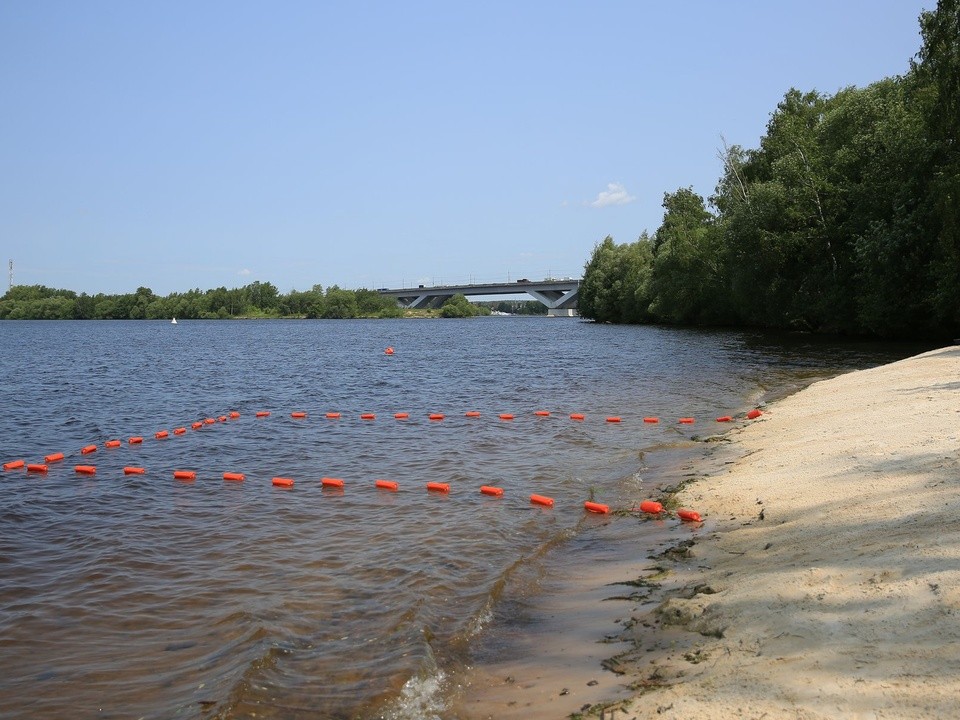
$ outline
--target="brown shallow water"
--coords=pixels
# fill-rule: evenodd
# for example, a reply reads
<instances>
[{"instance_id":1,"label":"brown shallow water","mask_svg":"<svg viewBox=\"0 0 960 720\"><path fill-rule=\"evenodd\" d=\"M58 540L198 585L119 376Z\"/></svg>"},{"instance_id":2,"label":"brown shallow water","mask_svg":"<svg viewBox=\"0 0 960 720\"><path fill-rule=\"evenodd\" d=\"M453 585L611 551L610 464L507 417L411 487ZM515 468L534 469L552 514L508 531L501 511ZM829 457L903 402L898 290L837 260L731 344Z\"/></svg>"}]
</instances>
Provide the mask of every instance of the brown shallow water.
<instances>
[{"instance_id":1,"label":"brown shallow water","mask_svg":"<svg viewBox=\"0 0 960 720\"><path fill-rule=\"evenodd\" d=\"M457 674L476 660L498 629L534 616L509 609L548 603L552 586L529 581L565 549L589 552L597 520L583 513L586 498L624 508L646 489L639 450L681 444L723 414L740 414L775 387L912 353L913 348L826 344L744 334L598 326L563 320L492 318L469 322L156 322L0 323L0 374L5 412L0 419L0 459L37 463L54 451L67 455L44 474L4 471L0 482L0 717L309 717L326 718L447 716ZM232 412L240 416L191 430L191 422ZM530 505L531 492L554 497L553 509ZM396 494L374 488L376 477L398 481ZM483 483L504 487L502 499L480 495ZM157 441L154 432L181 426L188 432ZM427 493L428 481L449 483L449 494ZM324 476L344 479L342 491L322 488ZM192 483L173 480L177 468L198 473ZM291 490L272 486L275 475L296 480ZM75 464L96 464L95 476L77 475ZM222 481L226 471L246 473L243 484ZM697 416L698 426L679 426L680 416ZM124 475L129 465L145 467L146 475ZM664 418L656 427L641 422L649 414ZM142 446L125 442L134 434L146 437ZM125 441L115 450L103 445L114 437ZM99 447L91 456L78 451L91 443Z\"/></svg>"}]
</instances>

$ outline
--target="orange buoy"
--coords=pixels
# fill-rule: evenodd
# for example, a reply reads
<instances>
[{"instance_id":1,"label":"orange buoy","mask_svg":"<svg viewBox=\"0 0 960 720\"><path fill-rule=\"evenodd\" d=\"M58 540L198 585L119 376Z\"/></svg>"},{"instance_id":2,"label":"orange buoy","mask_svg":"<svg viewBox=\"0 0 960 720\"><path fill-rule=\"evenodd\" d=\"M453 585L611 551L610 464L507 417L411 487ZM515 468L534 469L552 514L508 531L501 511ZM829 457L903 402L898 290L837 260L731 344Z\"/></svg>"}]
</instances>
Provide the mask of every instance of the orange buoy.
<instances>
[{"instance_id":1,"label":"orange buoy","mask_svg":"<svg viewBox=\"0 0 960 720\"><path fill-rule=\"evenodd\" d=\"M428 482L426 485L426 489L429 491L444 493L449 493L450 488L449 484L437 482Z\"/></svg>"},{"instance_id":2,"label":"orange buoy","mask_svg":"<svg viewBox=\"0 0 960 720\"><path fill-rule=\"evenodd\" d=\"M409 418L409 413L405 412L399 412L394 415L395 419L405 419Z\"/></svg>"},{"instance_id":3,"label":"orange buoy","mask_svg":"<svg viewBox=\"0 0 960 720\"><path fill-rule=\"evenodd\" d=\"M581 413L573 413L569 416L571 420L580 421L584 420L585 419L585 415Z\"/></svg>"},{"instance_id":4,"label":"orange buoy","mask_svg":"<svg viewBox=\"0 0 960 720\"><path fill-rule=\"evenodd\" d=\"M611 423L619 423L621 422L621 418L617 416L611 416L606 418L606 422Z\"/></svg>"},{"instance_id":5,"label":"orange buoy","mask_svg":"<svg viewBox=\"0 0 960 720\"><path fill-rule=\"evenodd\" d=\"M75 465L75 472L82 474L92 475L96 473L96 467L89 465Z\"/></svg>"},{"instance_id":6,"label":"orange buoy","mask_svg":"<svg viewBox=\"0 0 960 720\"><path fill-rule=\"evenodd\" d=\"M693 511L688 509L679 509L677 512L678 517L685 521L698 522L702 522L702 519L698 512Z\"/></svg>"},{"instance_id":7,"label":"orange buoy","mask_svg":"<svg viewBox=\"0 0 960 720\"><path fill-rule=\"evenodd\" d=\"M158 439L164 439L168 437L169 436L169 432L165 430L164 430L156 432L155 434L155 438Z\"/></svg>"},{"instance_id":8,"label":"orange buoy","mask_svg":"<svg viewBox=\"0 0 960 720\"><path fill-rule=\"evenodd\" d=\"M240 413L236 411L231 411L228 416L231 419L237 419L240 417Z\"/></svg>"},{"instance_id":9,"label":"orange buoy","mask_svg":"<svg viewBox=\"0 0 960 720\"><path fill-rule=\"evenodd\" d=\"M129 438L128 443L131 444L140 444L144 441L142 436L134 436Z\"/></svg>"},{"instance_id":10,"label":"orange buoy","mask_svg":"<svg viewBox=\"0 0 960 720\"><path fill-rule=\"evenodd\" d=\"M753 409L747 413L746 417L749 419L755 419L759 417L763 414L759 409Z\"/></svg>"},{"instance_id":11,"label":"orange buoy","mask_svg":"<svg viewBox=\"0 0 960 720\"><path fill-rule=\"evenodd\" d=\"M375 480L375 487L378 488L393 491L397 491L399 487L398 482L387 480L381 479Z\"/></svg>"},{"instance_id":12,"label":"orange buoy","mask_svg":"<svg viewBox=\"0 0 960 720\"><path fill-rule=\"evenodd\" d=\"M255 413L255 417L260 418L265 417L269 417L271 413L269 412L271 411L258 411Z\"/></svg>"},{"instance_id":13,"label":"orange buoy","mask_svg":"<svg viewBox=\"0 0 960 720\"><path fill-rule=\"evenodd\" d=\"M727 415L725 416L721 416L716 418L716 422L732 422L733 419L732 416Z\"/></svg>"},{"instance_id":14,"label":"orange buoy","mask_svg":"<svg viewBox=\"0 0 960 720\"><path fill-rule=\"evenodd\" d=\"M534 415L537 416L542 417L546 417L550 416L550 412L548 411L543 410L539 410L534 412Z\"/></svg>"},{"instance_id":15,"label":"orange buoy","mask_svg":"<svg viewBox=\"0 0 960 720\"><path fill-rule=\"evenodd\" d=\"M173 476L175 479L192 481L196 479L196 471L178 470L174 470Z\"/></svg>"},{"instance_id":16,"label":"orange buoy","mask_svg":"<svg viewBox=\"0 0 960 720\"><path fill-rule=\"evenodd\" d=\"M3 466L3 470L9 470L18 469L24 467L25 463L26 462L22 459L6 462Z\"/></svg>"},{"instance_id":17,"label":"orange buoy","mask_svg":"<svg viewBox=\"0 0 960 720\"><path fill-rule=\"evenodd\" d=\"M443 414L439 413L433 413L428 416L430 421L441 421L443 420L445 416Z\"/></svg>"},{"instance_id":18,"label":"orange buoy","mask_svg":"<svg viewBox=\"0 0 960 720\"><path fill-rule=\"evenodd\" d=\"M124 475L139 474L145 474L146 472L145 468L132 466L128 466L123 468Z\"/></svg>"},{"instance_id":19,"label":"orange buoy","mask_svg":"<svg viewBox=\"0 0 960 720\"><path fill-rule=\"evenodd\" d=\"M226 422L228 418L224 415L217 417L217 420L222 423Z\"/></svg>"},{"instance_id":20,"label":"orange buoy","mask_svg":"<svg viewBox=\"0 0 960 720\"><path fill-rule=\"evenodd\" d=\"M62 452L58 452L45 456L44 460L48 463L59 461L64 459L64 455Z\"/></svg>"},{"instance_id":21,"label":"orange buoy","mask_svg":"<svg viewBox=\"0 0 960 720\"><path fill-rule=\"evenodd\" d=\"M280 477L275 477L271 480L273 485L279 487L287 487L285 488L293 487L294 483L294 480L290 478Z\"/></svg>"},{"instance_id":22,"label":"orange buoy","mask_svg":"<svg viewBox=\"0 0 960 720\"><path fill-rule=\"evenodd\" d=\"M606 514L610 512L608 505L602 504L589 501L585 501L584 506L585 510L592 513L602 514Z\"/></svg>"},{"instance_id":23,"label":"orange buoy","mask_svg":"<svg viewBox=\"0 0 960 720\"><path fill-rule=\"evenodd\" d=\"M307 417L307 413L306 412L298 411L294 411L296 412L291 412L290 417L298 419L302 419Z\"/></svg>"},{"instance_id":24,"label":"orange buoy","mask_svg":"<svg viewBox=\"0 0 960 720\"><path fill-rule=\"evenodd\" d=\"M386 355L393 355L395 351L393 347L387 347L384 351Z\"/></svg>"},{"instance_id":25,"label":"orange buoy","mask_svg":"<svg viewBox=\"0 0 960 720\"><path fill-rule=\"evenodd\" d=\"M105 448L115 448L120 447L121 443L120 440L109 440L105 442Z\"/></svg>"},{"instance_id":26,"label":"orange buoy","mask_svg":"<svg viewBox=\"0 0 960 720\"><path fill-rule=\"evenodd\" d=\"M643 418L643 422L649 424L656 424L660 422L659 418L650 416L649 417L645 417Z\"/></svg>"},{"instance_id":27,"label":"orange buoy","mask_svg":"<svg viewBox=\"0 0 960 720\"><path fill-rule=\"evenodd\" d=\"M499 415L499 420L509 421L514 419L514 415L509 413L503 413Z\"/></svg>"},{"instance_id":28,"label":"orange buoy","mask_svg":"<svg viewBox=\"0 0 960 720\"><path fill-rule=\"evenodd\" d=\"M323 487L344 488L344 482L342 479L325 477L321 479L321 484Z\"/></svg>"},{"instance_id":29,"label":"orange buoy","mask_svg":"<svg viewBox=\"0 0 960 720\"><path fill-rule=\"evenodd\" d=\"M468 411L465 413L465 417L476 418L481 416L481 413L477 411Z\"/></svg>"},{"instance_id":30,"label":"orange buoy","mask_svg":"<svg viewBox=\"0 0 960 720\"><path fill-rule=\"evenodd\" d=\"M554 503L553 499L549 497L536 494L532 494L530 497L530 502L534 504L550 507L553 507Z\"/></svg>"},{"instance_id":31,"label":"orange buoy","mask_svg":"<svg viewBox=\"0 0 960 720\"><path fill-rule=\"evenodd\" d=\"M213 418L206 418L203 420L203 424L210 425L215 424L216 420Z\"/></svg>"},{"instance_id":32,"label":"orange buoy","mask_svg":"<svg viewBox=\"0 0 960 720\"><path fill-rule=\"evenodd\" d=\"M341 417L341 413L337 412L327 412L325 416L326 418L331 419L338 419Z\"/></svg>"},{"instance_id":33,"label":"orange buoy","mask_svg":"<svg viewBox=\"0 0 960 720\"><path fill-rule=\"evenodd\" d=\"M182 427L179 427L174 429L173 434L176 435L182 435L186 433L186 428Z\"/></svg>"},{"instance_id":34,"label":"orange buoy","mask_svg":"<svg viewBox=\"0 0 960 720\"><path fill-rule=\"evenodd\" d=\"M360 419L365 420L374 420L375 418L375 414L373 413L364 413L360 415Z\"/></svg>"},{"instance_id":35,"label":"orange buoy","mask_svg":"<svg viewBox=\"0 0 960 720\"><path fill-rule=\"evenodd\" d=\"M196 421L191 424L191 428L194 430L198 430L202 428L204 424L204 423L200 421Z\"/></svg>"},{"instance_id":36,"label":"orange buoy","mask_svg":"<svg viewBox=\"0 0 960 720\"><path fill-rule=\"evenodd\" d=\"M98 446L94 445L87 445L80 450L81 454L90 454L96 452Z\"/></svg>"},{"instance_id":37,"label":"orange buoy","mask_svg":"<svg viewBox=\"0 0 960 720\"><path fill-rule=\"evenodd\" d=\"M663 507L661 503L654 501L647 500L641 502L639 506L639 510L644 513L657 514L663 512Z\"/></svg>"},{"instance_id":38,"label":"orange buoy","mask_svg":"<svg viewBox=\"0 0 960 720\"><path fill-rule=\"evenodd\" d=\"M503 488L492 486L487 486L485 485L480 487L480 492L483 494L497 497L502 496L504 492Z\"/></svg>"},{"instance_id":39,"label":"orange buoy","mask_svg":"<svg viewBox=\"0 0 960 720\"><path fill-rule=\"evenodd\" d=\"M29 464L25 466L28 473L46 473L48 470L48 466L45 464Z\"/></svg>"},{"instance_id":40,"label":"orange buoy","mask_svg":"<svg viewBox=\"0 0 960 720\"><path fill-rule=\"evenodd\" d=\"M683 424L693 424L695 423L695 419L691 417L682 417L678 419L678 423Z\"/></svg>"},{"instance_id":41,"label":"orange buoy","mask_svg":"<svg viewBox=\"0 0 960 720\"><path fill-rule=\"evenodd\" d=\"M245 479L245 475L241 473L228 472L224 472L222 477L224 481L243 482Z\"/></svg>"}]
</instances>

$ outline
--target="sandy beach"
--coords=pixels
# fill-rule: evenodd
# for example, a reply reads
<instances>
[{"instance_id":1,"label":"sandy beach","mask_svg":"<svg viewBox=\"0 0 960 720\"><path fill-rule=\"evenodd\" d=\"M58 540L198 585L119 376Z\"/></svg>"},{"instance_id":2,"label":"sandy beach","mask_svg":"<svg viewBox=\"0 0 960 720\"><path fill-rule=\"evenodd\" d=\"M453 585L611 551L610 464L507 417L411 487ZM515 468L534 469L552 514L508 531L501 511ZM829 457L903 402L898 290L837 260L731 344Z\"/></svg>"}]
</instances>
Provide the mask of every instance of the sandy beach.
<instances>
[{"instance_id":1,"label":"sandy beach","mask_svg":"<svg viewBox=\"0 0 960 720\"><path fill-rule=\"evenodd\" d=\"M634 603L615 620L622 632L606 639L626 644L608 647L607 669L597 676L608 700L589 697L581 709L585 717L702 719L751 718L954 718L960 694L960 391L960 348L955 345L884 366L821 381L764 409L764 415L725 434L699 475L675 496L682 506L698 510L705 521L695 532L678 533L662 555L635 561ZM546 677L537 702L518 702L524 695L501 686L502 711L509 709L528 719L570 716L570 705L563 703ZM470 716L500 716L495 704L478 703ZM557 676L576 690L584 684L569 676ZM622 561L611 565L622 581L626 568Z\"/></svg>"}]
</instances>

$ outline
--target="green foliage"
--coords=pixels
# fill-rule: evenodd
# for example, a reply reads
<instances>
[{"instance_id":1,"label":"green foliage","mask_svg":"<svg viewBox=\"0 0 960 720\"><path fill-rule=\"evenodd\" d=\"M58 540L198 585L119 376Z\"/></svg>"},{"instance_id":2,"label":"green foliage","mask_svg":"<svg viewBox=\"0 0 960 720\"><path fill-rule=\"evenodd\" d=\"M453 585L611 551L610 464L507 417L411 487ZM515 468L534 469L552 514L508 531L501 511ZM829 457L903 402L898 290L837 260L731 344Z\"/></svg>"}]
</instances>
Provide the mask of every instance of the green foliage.
<instances>
[{"instance_id":1,"label":"green foliage","mask_svg":"<svg viewBox=\"0 0 960 720\"><path fill-rule=\"evenodd\" d=\"M456 294L445 301L440 309L440 313L441 317L450 318L459 318L472 317L484 314L490 314L490 310L470 303L463 294Z\"/></svg>"},{"instance_id":2,"label":"green foliage","mask_svg":"<svg viewBox=\"0 0 960 720\"><path fill-rule=\"evenodd\" d=\"M630 252L645 242L618 246L609 238L594 248L580 288L580 314L600 321L728 324L897 337L953 338L960 335L960 0L940 0L936 9L920 15L922 47L910 72L904 77L887 78L863 88L846 88L831 96L815 92L788 91L771 116L759 148L723 147L723 172L710 202L717 214L708 212L701 198L686 188L664 196L665 217L652 242L652 262Z\"/></svg>"}]
</instances>

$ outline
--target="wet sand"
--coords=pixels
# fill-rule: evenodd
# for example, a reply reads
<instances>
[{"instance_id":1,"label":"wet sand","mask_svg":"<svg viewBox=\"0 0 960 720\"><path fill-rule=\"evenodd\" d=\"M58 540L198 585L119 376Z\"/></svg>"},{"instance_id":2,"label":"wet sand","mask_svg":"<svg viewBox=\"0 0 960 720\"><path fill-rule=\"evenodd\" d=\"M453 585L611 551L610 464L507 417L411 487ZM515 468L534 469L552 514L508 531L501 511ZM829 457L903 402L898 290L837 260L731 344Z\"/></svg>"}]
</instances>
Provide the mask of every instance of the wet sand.
<instances>
[{"instance_id":1,"label":"wet sand","mask_svg":"<svg viewBox=\"0 0 960 720\"><path fill-rule=\"evenodd\" d=\"M705 516L701 527L675 530L655 557L635 558L623 547L579 579L580 598L556 599L565 618L582 613L578 632L565 642L558 632L550 646L528 648L530 661L493 667L485 683L476 678L457 711L457 717L564 718L575 712L606 718L938 718L954 716L960 683L960 479L960 347L952 346L892 364L819 382L766 408L762 417L727 434L675 499ZM619 517L611 526L625 528L626 537L608 539L628 547L633 520ZM595 656L603 666L588 673Z\"/></svg>"}]
</instances>

